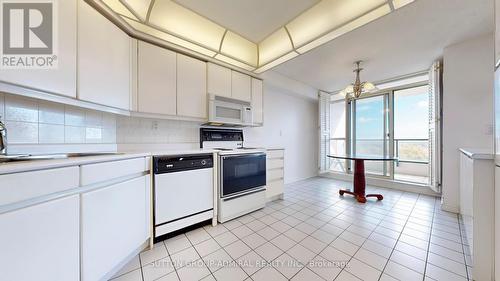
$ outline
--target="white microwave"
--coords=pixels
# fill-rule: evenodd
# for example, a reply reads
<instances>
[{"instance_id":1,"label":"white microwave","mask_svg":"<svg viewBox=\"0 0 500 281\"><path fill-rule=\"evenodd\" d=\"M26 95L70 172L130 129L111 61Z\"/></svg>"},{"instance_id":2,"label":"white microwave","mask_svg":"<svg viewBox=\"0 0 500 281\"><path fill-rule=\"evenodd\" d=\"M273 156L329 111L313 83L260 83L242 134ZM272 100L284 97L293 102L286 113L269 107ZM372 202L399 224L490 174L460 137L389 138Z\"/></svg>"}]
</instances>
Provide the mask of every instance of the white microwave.
<instances>
[{"instance_id":1,"label":"white microwave","mask_svg":"<svg viewBox=\"0 0 500 281\"><path fill-rule=\"evenodd\" d=\"M242 101L230 98L214 95L210 95L209 106L209 125L218 126L230 125L231 126L251 126L253 123L252 107L250 102Z\"/></svg>"}]
</instances>

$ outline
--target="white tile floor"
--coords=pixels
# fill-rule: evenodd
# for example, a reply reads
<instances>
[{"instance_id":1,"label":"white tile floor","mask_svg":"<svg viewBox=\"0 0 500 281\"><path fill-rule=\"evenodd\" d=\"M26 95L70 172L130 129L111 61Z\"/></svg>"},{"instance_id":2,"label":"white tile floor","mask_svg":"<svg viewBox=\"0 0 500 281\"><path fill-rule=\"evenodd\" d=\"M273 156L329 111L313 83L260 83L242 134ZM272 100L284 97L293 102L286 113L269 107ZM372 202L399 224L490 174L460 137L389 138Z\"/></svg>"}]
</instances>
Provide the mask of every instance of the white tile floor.
<instances>
[{"instance_id":1,"label":"white tile floor","mask_svg":"<svg viewBox=\"0 0 500 281\"><path fill-rule=\"evenodd\" d=\"M439 198L378 188L368 188L371 194L376 191L384 194L384 200L379 202L371 201L365 204L358 204L351 196L339 197L338 190L351 184L324 178L314 178L286 186L285 199L270 203L263 209L215 227L207 226L186 233L156 244L154 249L141 253L118 273L113 281L188 280L264 280L382 280L468 280L471 270L467 248L462 241L460 225L456 214L440 211Z\"/></svg>"}]
</instances>

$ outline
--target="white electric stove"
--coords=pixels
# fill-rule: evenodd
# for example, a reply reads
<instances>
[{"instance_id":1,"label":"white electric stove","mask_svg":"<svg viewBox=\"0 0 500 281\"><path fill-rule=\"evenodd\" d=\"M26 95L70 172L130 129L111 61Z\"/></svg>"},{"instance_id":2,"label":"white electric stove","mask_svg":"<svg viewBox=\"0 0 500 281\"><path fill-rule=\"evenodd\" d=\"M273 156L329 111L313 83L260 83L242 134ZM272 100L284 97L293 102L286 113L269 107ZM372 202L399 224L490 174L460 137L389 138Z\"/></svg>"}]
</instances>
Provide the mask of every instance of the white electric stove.
<instances>
[{"instance_id":1,"label":"white electric stove","mask_svg":"<svg viewBox=\"0 0 500 281\"><path fill-rule=\"evenodd\" d=\"M264 207L266 202L266 150L262 148L248 148L243 146L243 130L228 129L200 128L200 147L219 150L218 157L217 173L218 175L218 221L224 222L246 214Z\"/></svg>"}]
</instances>

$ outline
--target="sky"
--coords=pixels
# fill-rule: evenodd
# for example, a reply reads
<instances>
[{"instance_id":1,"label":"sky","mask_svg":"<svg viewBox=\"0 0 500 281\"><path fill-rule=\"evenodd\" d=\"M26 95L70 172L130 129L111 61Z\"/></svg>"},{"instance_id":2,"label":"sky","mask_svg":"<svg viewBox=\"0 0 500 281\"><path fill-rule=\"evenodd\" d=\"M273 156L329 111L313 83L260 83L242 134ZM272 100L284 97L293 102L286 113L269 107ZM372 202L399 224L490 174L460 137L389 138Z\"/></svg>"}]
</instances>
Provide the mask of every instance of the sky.
<instances>
[{"instance_id":1,"label":"sky","mask_svg":"<svg viewBox=\"0 0 500 281\"><path fill-rule=\"evenodd\" d=\"M395 139L428 139L428 101L427 86L423 86L399 91L395 93L394 123ZM357 139L383 139L384 113L384 104L382 96L372 98L357 100L357 106L356 118L357 126ZM345 137L345 116L343 103L332 104L332 125L332 137Z\"/></svg>"}]
</instances>

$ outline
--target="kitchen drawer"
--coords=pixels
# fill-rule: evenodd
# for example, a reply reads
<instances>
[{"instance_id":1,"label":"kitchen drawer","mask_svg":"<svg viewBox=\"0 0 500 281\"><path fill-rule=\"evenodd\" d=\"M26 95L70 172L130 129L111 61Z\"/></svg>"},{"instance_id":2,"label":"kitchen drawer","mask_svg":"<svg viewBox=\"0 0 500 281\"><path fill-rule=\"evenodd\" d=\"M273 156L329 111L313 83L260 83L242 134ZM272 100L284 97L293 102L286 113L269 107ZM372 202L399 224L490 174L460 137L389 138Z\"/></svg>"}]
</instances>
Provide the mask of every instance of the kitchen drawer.
<instances>
[{"instance_id":1,"label":"kitchen drawer","mask_svg":"<svg viewBox=\"0 0 500 281\"><path fill-rule=\"evenodd\" d=\"M268 159L279 158L283 158L284 156L284 150L280 149L278 150L268 150L266 151L267 157Z\"/></svg>"},{"instance_id":2,"label":"kitchen drawer","mask_svg":"<svg viewBox=\"0 0 500 281\"><path fill-rule=\"evenodd\" d=\"M285 160L277 158L279 159L267 159L266 166L267 170L269 170L279 168L283 168L284 166L284 161Z\"/></svg>"},{"instance_id":3,"label":"kitchen drawer","mask_svg":"<svg viewBox=\"0 0 500 281\"><path fill-rule=\"evenodd\" d=\"M81 182L82 186L105 181L119 178L134 174L143 172L147 170L146 158L142 157L138 158L124 160L100 163L96 164L84 165L81 166Z\"/></svg>"},{"instance_id":4,"label":"kitchen drawer","mask_svg":"<svg viewBox=\"0 0 500 281\"><path fill-rule=\"evenodd\" d=\"M284 190L284 182L281 178L280 180L277 180L269 182L266 185L266 197L269 198L273 197L277 195L283 194Z\"/></svg>"},{"instance_id":5,"label":"kitchen drawer","mask_svg":"<svg viewBox=\"0 0 500 281\"><path fill-rule=\"evenodd\" d=\"M284 173L283 169L277 169L273 170L267 171L267 182L271 182L275 180L283 179L284 175Z\"/></svg>"},{"instance_id":6,"label":"kitchen drawer","mask_svg":"<svg viewBox=\"0 0 500 281\"><path fill-rule=\"evenodd\" d=\"M35 171L11 174L0 175L0 205L4 205L45 195L70 189L77 188L79 185L79 170L77 166L72 167Z\"/></svg>"}]
</instances>

